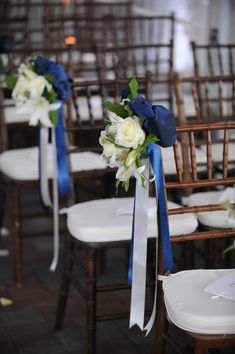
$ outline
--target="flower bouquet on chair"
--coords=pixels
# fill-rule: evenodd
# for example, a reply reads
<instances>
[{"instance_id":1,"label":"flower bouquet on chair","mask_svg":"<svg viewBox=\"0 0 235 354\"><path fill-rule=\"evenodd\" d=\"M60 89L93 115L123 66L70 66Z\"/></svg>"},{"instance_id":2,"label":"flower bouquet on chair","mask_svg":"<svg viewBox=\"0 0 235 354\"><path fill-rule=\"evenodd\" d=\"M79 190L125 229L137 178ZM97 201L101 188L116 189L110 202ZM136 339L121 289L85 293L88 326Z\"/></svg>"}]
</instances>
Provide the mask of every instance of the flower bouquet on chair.
<instances>
[{"instance_id":1,"label":"flower bouquet on chair","mask_svg":"<svg viewBox=\"0 0 235 354\"><path fill-rule=\"evenodd\" d=\"M99 141L103 148L102 156L110 167L117 167L116 180L117 178L117 187L121 184L127 192L130 179L133 175L137 179L133 214L132 231L132 239L129 270L128 275L128 283L132 284L130 318L130 328L137 324L141 330L146 330L148 334L154 322L156 309L154 305L151 317L147 325L144 328L144 318L147 248L148 199L149 189L149 181L155 181L156 197L159 219L159 229L162 235L164 254L164 265L165 271L172 269L172 257L169 236L169 230L164 185L164 180L160 147L168 147L173 145L176 140L176 123L174 115L166 107L159 105L152 105L152 103L138 94L138 83L136 79L132 79L129 83L129 87L123 90L122 97L120 104L114 104L111 102L106 102L106 107L109 112L109 121L105 128L101 133ZM153 179L149 179L149 164L150 164L154 175ZM155 285L155 301L157 287Z\"/></svg>"},{"instance_id":2,"label":"flower bouquet on chair","mask_svg":"<svg viewBox=\"0 0 235 354\"><path fill-rule=\"evenodd\" d=\"M50 269L55 270L57 264L59 252L58 227L58 187L61 195L66 195L70 193L70 182L64 132L63 104L62 101L68 100L70 93L70 86L68 77L65 71L61 65L46 58L40 56L35 59L28 59L26 63L21 64L18 71L18 76L6 76L6 85L12 90L12 94L16 107L16 113L29 115L29 125L40 127L39 160L39 174L41 198L45 207L53 207L54 225L54 257ZM53 200L51 200L48 182L49 175L47 157L50 152L52 152L53 174ZM48 130L51 129L51 143L49 144L50 135Z\"/></svg>"}]
</instances>

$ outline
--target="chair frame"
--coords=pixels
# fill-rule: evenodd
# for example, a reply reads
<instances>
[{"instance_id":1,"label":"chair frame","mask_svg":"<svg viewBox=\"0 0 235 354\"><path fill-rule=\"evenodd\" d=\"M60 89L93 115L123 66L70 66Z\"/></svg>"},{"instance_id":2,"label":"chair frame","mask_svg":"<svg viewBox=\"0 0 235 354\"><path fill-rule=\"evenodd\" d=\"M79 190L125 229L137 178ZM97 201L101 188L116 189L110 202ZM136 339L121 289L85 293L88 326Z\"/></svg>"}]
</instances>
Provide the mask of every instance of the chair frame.
<instances>
[{"instance_id":1,"label":"chair frame","mask_svg":"<svg viewBox=\"0 0 235 354\"><path fill-rule=\"evenodd\" d=\"M182 153L184 164L181 163L179 148L177 142L174 146L174 151L177 174L177 181L165 181L165 190L183 190L189 188L205 188L210 187L234 185L234 177L228 177L228 149L229 139L228 130L235 128L235 120L215 122L209 121L194 121L192 125L186 120L180 83L184 82L184 78L181 79L175 75L174 87L178 109L179 119L179 124L177 127L177 133L182 134L184 143ZM174 326L178 333L184 336L188 345L193 346L195 354L205 354L209 348L222 348L235 347L235 334L222 335L203 335L182 330ZM166 342L179 351L178 347L168 332L169 323L167 319L162 286L162 281L158 279L157 323L156 328L156 353L160 354L164 353ZM212 174L211 132L222 129L224 133L223 143L224 145L223 176L214 180ZM189 235L182 235L171 237L171 243L182 243L195 240L224 239L235 237L235 230L231 228L229 229L199 230ZM194 134L198 132L205 132L207 139L207 176L198 180L196 157L195 150L196 146ZM188 213L193 213L223 210L223 208L220 204L214 205L208 204L181 208L168 211L168 215ZM164 272L163 267L163 259L161 237L159 237L158 256L158 273L161 275L169 275L169 272ZM190 156L186 155L189 148ZM200 82L199 77L194 80Z\"/></svg>"}]
</instances>

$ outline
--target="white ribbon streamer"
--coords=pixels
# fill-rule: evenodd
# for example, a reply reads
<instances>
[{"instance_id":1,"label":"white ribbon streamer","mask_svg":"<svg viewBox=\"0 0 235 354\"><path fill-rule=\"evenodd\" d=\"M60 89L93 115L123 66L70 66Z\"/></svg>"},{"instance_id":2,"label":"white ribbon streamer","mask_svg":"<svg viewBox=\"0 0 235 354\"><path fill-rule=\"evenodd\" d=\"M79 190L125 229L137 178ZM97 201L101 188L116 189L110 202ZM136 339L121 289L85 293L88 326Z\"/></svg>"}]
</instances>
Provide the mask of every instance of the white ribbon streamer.
<instances>
[{"instance_id":1,"label":"white ribbon streamer","mask_svg":"<svg viewBox=\"0 0 235 354\"><path fill-rule=\"evenodd\" d=\"M39 155L40 161L40 170L41 168L40 175L40 188L42 200L45 206L50 207L52 207L52 203L49 191L48 178L48 156L49 136L49 129L43 126L40 130L40 151Z\"/></svg>"},{"instance_id":2,"label":"white ribbon streamer","mask_svg":"<svg viewBox=\"0 0 235 354\"><path fill-rule=\"evenodd\" d=\"M42 200L45 206L53 208L53 257L52 262L49 269L54 272L58 264L59 254L59 199L58 194L57 171L57 154L56 150L55 129L53 126L52 131L52 152L53 174L52 178L53 180L53 202L51 199L49 190L48 175L48 157L49 135L49 129L44 127L40 128L40 152L39 156L40 160L40 188Z\"/></svg>"},{"instance_id":3,"label":"white ribbon streamer","mask_svg":"<svg viewBox=\"0 0 235 354\"><path fill-rule=\"evenodd\" d=\"M133 249L133 262L132 277L131 300L129 327L130 328L136 324L142 331L144 327L145 299L146 275L147 247L147 235L148 213L149 189L148 182L145 188L136 183L135 202L134 228ZM149 164L148 160L143 161L146 167L144 172L147 179L149 176Z\"/></svg>"},{"instance_id":4,"label":"white ribbon streamer","mask_svg":"<svg viewBox=\"0 0 235 354\"><path fill-rule=\"evenodd\" d=\"M129 329L136 325L142 330L146 330L146 337L152 329L155 320L156 314L157 286L157 281L155 284L154 303L151 315L149 321L144 328L145 308L146 278L147 252L147 241L148 237L147 233L148 225L148 213L149 191L149 186L148 182L145 188L136 183L135 202L134 230L133 253L133 265L132 278L131 299L130 312ZM145 172L145 177L149 180L149 160L142 161L146 165ZM156 242L156 280L157 278L157 240ZM156 190L156 200L158 194Z\"/></svg>"},{"instance_id":5,"label":"white ribbon streamer","mask_svg":"<svg viewBox=\"0 0 235 354\"><path fill-rule=\"evenodd\" d=\"M57 157L56 144L55 133L55 129L53 126L52 131L52 138L53 160L53 227L53 257L52 262L50 266L50 271L55 271L56 268L58 263L59 255L59 199L58 192L57 173L58 175L57 168Z\"/></svg>"}]
</instances>

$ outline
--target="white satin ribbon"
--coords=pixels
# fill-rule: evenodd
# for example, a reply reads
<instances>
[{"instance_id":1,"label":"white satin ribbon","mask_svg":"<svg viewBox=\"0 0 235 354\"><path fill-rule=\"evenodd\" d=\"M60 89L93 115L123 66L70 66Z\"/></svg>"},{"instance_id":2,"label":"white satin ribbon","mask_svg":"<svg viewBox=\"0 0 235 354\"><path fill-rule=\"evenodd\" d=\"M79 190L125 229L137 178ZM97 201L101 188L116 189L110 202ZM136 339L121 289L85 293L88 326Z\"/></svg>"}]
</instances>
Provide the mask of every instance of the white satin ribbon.
<instances>
[{"instance_id":1,"label":"white satin ribbon","mask_svg":"<svg viewBox=\"0 0 235 354\"><path fill-rule=\"evenodd\" d=\"M39 146L40 150L39 154L40 162L40 188L41 196L43 203L46 207L52 207L52 203L49 190L48 179L48 156L49 136L49 129L43 126L40 130L40 144Z\"/></svg>"},{"instance_id":2,"label":"white satin ribbon","mask_svg":"<svg viewBox=\"0 0 235 354\"><path fill-rule=\"evenodd\" d=\"M129 329L136 325L142 330L146 330L146 336L149 333L153 325L155 319L156 309L157 286L155 285L154 305L150 319L146 326L144 328L145 306L146 280L147 249L147 243L148 215L149 193L149 186L148 182L144 188L137 183L136 182L135 203L134 228L133 251L133 263L132 278L131 299L130 312ZM142 162L146 167L144 173L146 178L149 180L149 160L147 159Z\"/></svg>"},{"instance_id":3,"label":"white satin ribbon","mask_svg":"<svg viewBox=\"0 0 235 354\"><path fill-rule=\"evenodd\" d=\"M52 131L52 152L53 174L52 178L53 182L53 202L51 199L49 190L48 175L48 158L49 132L48 128L40 128L40 148L41 150L39 155L40 157L41 174L40 177L40 185L41 195L44 205L53 208L53 257L52 262L49 269L52 271L55 271L58 263L59 255L59 199L58 194L57 171L57 157L55 135L55 129L53 126Z\"/></svg>"}]
</instances>

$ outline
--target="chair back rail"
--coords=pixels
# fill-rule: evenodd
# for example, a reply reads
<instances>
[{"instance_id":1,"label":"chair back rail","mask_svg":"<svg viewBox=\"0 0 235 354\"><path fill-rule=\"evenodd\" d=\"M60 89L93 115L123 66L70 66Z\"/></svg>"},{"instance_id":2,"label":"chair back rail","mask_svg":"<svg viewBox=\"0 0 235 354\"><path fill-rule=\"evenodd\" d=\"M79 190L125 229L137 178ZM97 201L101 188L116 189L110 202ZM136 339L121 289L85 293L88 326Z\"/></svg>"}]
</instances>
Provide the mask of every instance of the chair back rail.
<instances>
[{"instance_id":1,"label":"chair back rail","mask_svg":"<svg viewBox=\"0 0 235 354\"><path fill-rule=\"evenodd\" d=\"M141 44L121 46L115 46L108 48L97 48L97 61L98 71L101 79L105 79L107 77L119 77L142 76L146 74L149 71L158 78L164 77L169 78L171 77L173 70L173 42L172 39L169 43L145 44Z\"/></svg>"},{"instance_id":2,"label":"chair back rail","mask_svg":"<svg viewBox=\"0 0 235 354\"><path fill-rule=\"evenodd\" d=\"M74 78L71 82L72 94L67 106L67 126L69 134L69 140L81 148L83 148L85 143L86 149L91 138L89 149L101 151L101 148L98 143L98 139L100 132L107 123L108 115L104 105L106 101L110 101L114 103L120 103L120 93L124 87L128 87L128 84L131 78L123 78L100 80L90 80L82 81L79 79ZM149 76L147 75L144 77L138 77L139 91L144 97L149 97L151 93L151 86Z\"/></svg>"},{"instance_id":3,"label":"chair back rail","mask_svg":"<svg viewBox=\"0 0 235 354\"><path fill-rule=\"evenodd\" d=\"M200 45L195 42L191 42L191 45L193 54L194 72L196 76L207 75L212 75L210 76L219 75L234 75L235 71L235 44L214 44Z\"/></svg>"}]
</instances>

